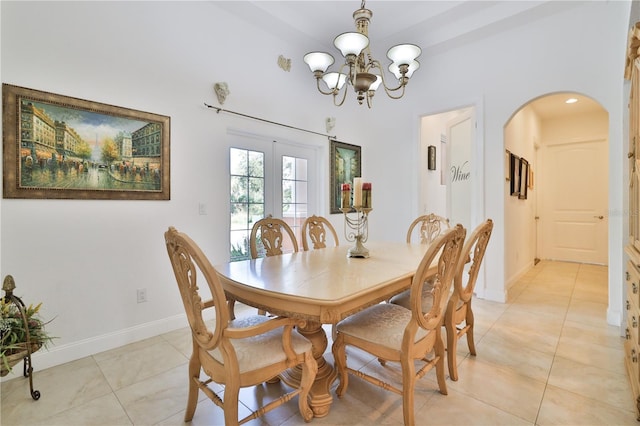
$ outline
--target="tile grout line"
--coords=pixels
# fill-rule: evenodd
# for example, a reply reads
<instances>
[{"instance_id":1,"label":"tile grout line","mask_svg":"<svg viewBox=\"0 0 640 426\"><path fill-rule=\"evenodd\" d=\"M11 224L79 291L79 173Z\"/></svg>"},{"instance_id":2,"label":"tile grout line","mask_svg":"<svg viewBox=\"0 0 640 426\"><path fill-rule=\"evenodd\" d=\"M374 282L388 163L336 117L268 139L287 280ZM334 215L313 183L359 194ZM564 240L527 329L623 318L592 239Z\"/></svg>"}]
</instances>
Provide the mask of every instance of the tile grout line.
<instances>
[{"instance_id":1,"label":"tile grout line","mask_svg":"<svg viewBox=\"0 0 640 426\"><path fill-rule=\"evenodd\" d=\"M105 382L109 387L113 396L114 396L122 410L124 414L125 414L131 425L134 425L133 419L131 417L129 413L126 409L109 380L107 378L99 362L95 359L94 355L89 356L92 358L100 372Z\"/></svg>"},{"instance_id":2,"label":"tile grout line","mask_svg":"<svg viewBox=\"0 0 640 426\"><path fill-rule=\"evenodd\" d=\"M568 313L573 297L575 290L577 278L582 264L579 264L578 268L576 272L573 280L573 284L571 294L569 298L569 302L565 311L563 320L558 337L550 368L549 369L540 401L536 415L535 419L534 424L537 425L540 414L545 398L549 384L549 380L554 366L561 337L562 336L567 319Z\"/></svg>"}]
</instances>

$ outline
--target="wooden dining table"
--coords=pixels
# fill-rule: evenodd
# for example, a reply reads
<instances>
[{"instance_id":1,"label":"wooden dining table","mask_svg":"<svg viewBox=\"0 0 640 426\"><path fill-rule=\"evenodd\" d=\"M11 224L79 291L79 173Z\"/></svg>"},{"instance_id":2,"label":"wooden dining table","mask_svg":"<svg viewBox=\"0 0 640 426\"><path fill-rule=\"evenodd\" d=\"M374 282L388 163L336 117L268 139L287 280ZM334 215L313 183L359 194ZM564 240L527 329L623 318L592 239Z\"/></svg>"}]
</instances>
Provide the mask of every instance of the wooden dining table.
<instances>
[{"instance_id":1,"label":"wooden dining table","mask_svg":"<svg viewBox=\"0 0 640 426\"><path fill-rule=\"evenodd\" d=\"M215 266L228 298L266 311L272 314L304 319L304 326L297 328L298 332L310 340L313 346L313 354L318 364L318 373L310 393L310 403L316 418L328 415L332 401L330 388L337 375L332 365L323 356L329 343L322 324L333 324L367 307L386 300L390 297L409 288L415 272L429 245L394 242L371 242L366 244L370 252L370 258L352 258L347 256L348 245L227 263ZM280 376L283 381L291 385L298 385L301 371L293 369Z\"/></svg>"}]
</instances>

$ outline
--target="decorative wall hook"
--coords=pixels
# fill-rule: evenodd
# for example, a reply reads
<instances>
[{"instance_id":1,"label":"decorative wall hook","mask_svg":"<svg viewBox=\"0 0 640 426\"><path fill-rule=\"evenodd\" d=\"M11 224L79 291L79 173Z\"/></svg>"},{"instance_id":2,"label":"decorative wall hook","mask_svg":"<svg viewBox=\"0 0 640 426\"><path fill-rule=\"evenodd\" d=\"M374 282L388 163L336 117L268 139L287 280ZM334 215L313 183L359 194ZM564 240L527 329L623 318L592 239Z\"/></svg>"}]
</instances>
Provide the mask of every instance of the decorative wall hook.
<instances>
[{"instance_id":1,"label":"decorative wall hook","mask_svg":"<svg viewBox=\"0 0 640 426\"><path fill-rule=\"evenodd\" d=\"M214 84L214 90L215 92L220 105L223 105L226 99L226 98L230 93L230 92L228 88L228 84L225 82L219 82Z\"/></svg>"},{"instance_id":2,"label":"decorative wall hook","mask_svg":"<svg viewBox=\"0 0 640 426\"><path fill-rule=\"evenodd\" d=\"M286 59L283 55L279 55L277 62L279 67L285 71L290 72L291 68L291 59Z\"/></svg>"},{"instance_id":3,"label":"decorative wall hook","mask_svg":"<svg viewBox=\"0 0 640 426\"><path fill-rule=\"evenodd\" d=\"M335 126L335 117L327 117L325 120L326 132L329 133Z\"/></svg>"}]
</instances>

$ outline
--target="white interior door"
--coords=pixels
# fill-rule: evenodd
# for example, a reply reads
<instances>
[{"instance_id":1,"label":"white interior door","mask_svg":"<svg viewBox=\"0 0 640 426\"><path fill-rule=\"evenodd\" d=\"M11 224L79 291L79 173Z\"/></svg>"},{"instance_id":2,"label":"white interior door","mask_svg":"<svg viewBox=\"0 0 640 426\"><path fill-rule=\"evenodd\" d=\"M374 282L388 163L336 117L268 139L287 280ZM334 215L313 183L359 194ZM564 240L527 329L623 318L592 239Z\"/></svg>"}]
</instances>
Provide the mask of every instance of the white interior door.
<instances>
[{"instance_id":1,"label":"white interior door","mask_svg":"<svg viewBox=\"0 0 640 426\"><path fill-rule=\"evenodd\" d=\"M608 208L608 145L606 139L581 142L541 146L541 172L536 174L536 181L541 184L538 200L540 204L540 225L542 229L542 257L548 259L600 264L607 264L608 244L607 232L608 226L607 216Z\"/></svg>"},{"instance_id":2,"label":"white interior door","mask_svg":"<svg viewBox=\"0 0 640 426\"><path fill-rule=\"evenodd\" d=\"M460 223L467 229L471 229L472 191L472 178L474 174L474 165L472 160L473 148L472 142L473 128L473 119L471 111L466 111L447 124L447 130L448 152L447 154L448 164L447 193L448 217L452 225Z\"/></svg>"}]
</instances>

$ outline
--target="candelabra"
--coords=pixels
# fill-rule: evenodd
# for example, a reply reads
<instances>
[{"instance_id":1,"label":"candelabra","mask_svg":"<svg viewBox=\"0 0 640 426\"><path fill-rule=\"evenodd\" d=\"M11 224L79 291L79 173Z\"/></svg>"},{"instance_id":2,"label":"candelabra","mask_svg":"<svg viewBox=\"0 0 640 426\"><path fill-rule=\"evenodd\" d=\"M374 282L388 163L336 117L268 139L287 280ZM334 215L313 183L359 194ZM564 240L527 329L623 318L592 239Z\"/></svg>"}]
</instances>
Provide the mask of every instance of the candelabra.
<instances>
[{"instance_id":1,"label":"candelabra","mask_svg":"<svg viewBox=\"0 0 640 426\"><path fill-rule=\"evenodd\" d=\"M341 208L340 210L344 213L345 217L344 233L347 241L352 242L356 242L354 246L348 250L347 255L348 257L369 258L369 250L363 245L368 239L368 215L372 208L364 207L354 207L356 216L353 218L348 216L351 211L351 208Z\"/></svg>"}]
</instances>

